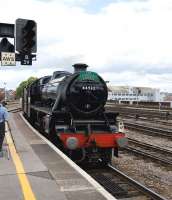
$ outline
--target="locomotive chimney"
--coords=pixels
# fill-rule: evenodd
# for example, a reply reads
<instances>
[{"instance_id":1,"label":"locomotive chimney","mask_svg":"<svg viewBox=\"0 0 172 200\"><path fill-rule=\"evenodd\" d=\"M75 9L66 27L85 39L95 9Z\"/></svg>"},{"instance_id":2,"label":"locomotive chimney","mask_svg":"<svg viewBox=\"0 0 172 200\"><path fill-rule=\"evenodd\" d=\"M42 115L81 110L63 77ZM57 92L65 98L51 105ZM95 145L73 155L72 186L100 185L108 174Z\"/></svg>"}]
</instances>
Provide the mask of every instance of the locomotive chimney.
<instances>
[{"instance_id":1,"label":"locomotive chimney","mask_svg":"<svg viewBox=\"0 0 172 200\"><path fill-rule=\"evenodd\" d=\"M73 65L74 69L74 73L82 71L86 71L88 66L87 64L78 63Z\"/></svg>"}]
</instances>

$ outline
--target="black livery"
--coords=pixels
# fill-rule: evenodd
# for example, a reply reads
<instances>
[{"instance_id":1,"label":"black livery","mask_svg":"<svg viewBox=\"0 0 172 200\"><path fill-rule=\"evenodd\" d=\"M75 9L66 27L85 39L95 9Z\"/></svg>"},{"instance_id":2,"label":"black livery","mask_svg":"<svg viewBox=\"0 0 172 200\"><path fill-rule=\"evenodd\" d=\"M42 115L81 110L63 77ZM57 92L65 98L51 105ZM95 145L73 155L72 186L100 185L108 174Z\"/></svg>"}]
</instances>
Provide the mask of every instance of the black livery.
<instances>
[{"instance_id":1,"label":"black livery","mask_svg":"<svg viewBox=\"0 0 172 200\"><path fill-rule=\"evenodd\" d=\"M52 76L46 76L39 79L34 82L28 87L24 89L23 98L23 109L24 113L34 125L47 134L52 140L56 140L59 146L69 155L74 159L79 161L88 160L86 161L101 160L107 163L110 162L112 150L112 147L117 155L117 143L116 138L118 131L119 133L118 124L116 118L118 114L105 112L104 106L107 100L108 90L105 82L97 73L85 70L89 67L85 64L74 64L74 74L66 71L55 71ZM121 138L124 138L124 135L117 135Z\"/></svg>"}]
</instances>

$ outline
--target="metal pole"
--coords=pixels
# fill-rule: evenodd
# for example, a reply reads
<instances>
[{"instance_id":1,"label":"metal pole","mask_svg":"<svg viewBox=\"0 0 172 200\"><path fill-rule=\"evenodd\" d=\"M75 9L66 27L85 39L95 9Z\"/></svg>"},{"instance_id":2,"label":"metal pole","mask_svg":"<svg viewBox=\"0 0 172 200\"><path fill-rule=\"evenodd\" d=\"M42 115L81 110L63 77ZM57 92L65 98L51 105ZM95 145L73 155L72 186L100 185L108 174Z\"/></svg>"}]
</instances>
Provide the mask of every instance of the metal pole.
<instances>
[{"instance_id":1,"label":"metal pole","mask_svg":"<svg viewBox=\"0 0 172 200\"><path fill-rule=\"evenodd\" d=\"M161 103L159 101L159 113L161 109Z\"/></svg>"},{"instance_id":2,"label":"metal pole","mask_svg":"<svg viewBox=\"0 0 172 200\"><path fill-rule=\"evenodd\" d=\"M6 103L6 84L8 83L4 82L4 99Z\"/></svg>"},{"instance_id":3,"label":"metal pole","mask_svg":"<svg viewBox=\"0 0 172 200\"><path fill-rule=\"evenodd\" d=\"M138 96L139 90L138 87L136 91L137 93L137 108L138 106Z\"/></svg>"}]
</instances>

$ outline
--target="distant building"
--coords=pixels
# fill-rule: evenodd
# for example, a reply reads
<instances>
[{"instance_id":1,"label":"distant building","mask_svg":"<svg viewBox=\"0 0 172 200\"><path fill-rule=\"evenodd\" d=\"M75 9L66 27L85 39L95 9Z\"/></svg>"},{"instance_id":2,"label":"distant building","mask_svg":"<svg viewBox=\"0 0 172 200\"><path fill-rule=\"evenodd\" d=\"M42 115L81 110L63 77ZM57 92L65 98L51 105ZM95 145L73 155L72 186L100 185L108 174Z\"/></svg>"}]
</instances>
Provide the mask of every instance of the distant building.
<instances>
[{"instance_id":1,"label":"distant building","mask_svg":"<svg viewBox=\"0 0 172 200\"><path fill-rule=\"evenodd\" d=\"M16 96L16 92L13 90L7 90L6 93L6 99L9 100L15 100Z\"/></svg>"},{"instance_id":2,"label":"distant building","mask_svg":"<svg viewBox=\"0 0 172 200\"><path fill-rule=\"evenodd\" d=\"M140 101L155 102L160 100L160 90L156 88L143 87L139 87L123 86L115 86L109 85L108 88L108 100L125 101Z\"/></svg>"},{"instance_id":3,"label":"distant building","mask_svg":"<svg viewBox=\"0 0 172 200\"><path fill-rule=\"evenodd\" d=\"M16 92L13 90L8 90L4 91L4 88L0 88L0 101L6 99L7 101L10 100L14 100L16 97Z\"/></svg>"},{"instance_id":4,"label":"distant building","mask_svg":"<svg viewBox=\"0 0 172 200\"><path fill-rule=\"evenodd\" d=\"M161 92L160 95L160 101L164 102L165 101L172 101L172 93L165 92Z\"/></svg>"}]
</instances>

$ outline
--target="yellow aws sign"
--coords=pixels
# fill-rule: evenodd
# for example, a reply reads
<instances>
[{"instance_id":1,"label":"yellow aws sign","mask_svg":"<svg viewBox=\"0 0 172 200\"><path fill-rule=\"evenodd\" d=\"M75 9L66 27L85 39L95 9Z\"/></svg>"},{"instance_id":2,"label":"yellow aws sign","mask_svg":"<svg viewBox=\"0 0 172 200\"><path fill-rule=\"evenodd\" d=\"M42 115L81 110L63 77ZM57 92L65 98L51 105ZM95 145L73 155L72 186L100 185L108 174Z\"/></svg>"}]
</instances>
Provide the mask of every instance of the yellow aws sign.
<instances>
[{"instance_id":1,"label":"yellow aws sign","mask_svg":"<svg viewBox=\"0 0 172 200\"><path fill-rule=\"evenodd\" d=\"M1 52L1 65L4 66L15 66L16 64L15 57L15 53L3 52Z\"/></svg>"}]
</instances>

